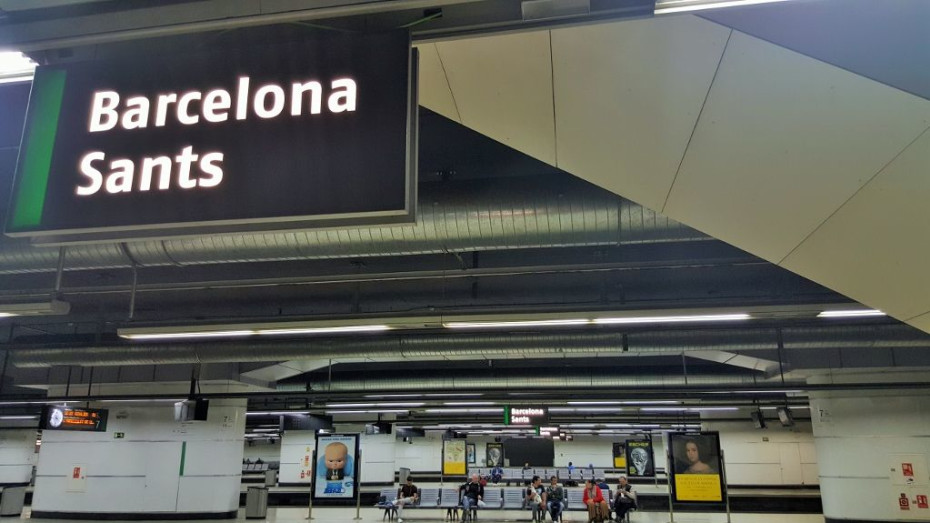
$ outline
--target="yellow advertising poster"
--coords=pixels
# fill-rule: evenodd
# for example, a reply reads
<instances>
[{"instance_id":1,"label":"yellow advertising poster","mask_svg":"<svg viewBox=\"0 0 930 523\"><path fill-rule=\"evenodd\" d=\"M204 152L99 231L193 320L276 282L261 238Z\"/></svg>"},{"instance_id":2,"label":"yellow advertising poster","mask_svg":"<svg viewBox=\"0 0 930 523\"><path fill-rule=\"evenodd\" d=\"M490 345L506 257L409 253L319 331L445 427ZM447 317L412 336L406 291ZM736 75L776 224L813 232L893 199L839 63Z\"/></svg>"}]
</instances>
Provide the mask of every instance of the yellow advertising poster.
<instances>
[{"instance_id":1,"label":"yellow advertising poster","mask_svg":"<svg viewBox=\"0 0 930 523\"><path fill-rule=\"evenodd\" d=\"M624 443L615 442L613 445L613 463L615 469L627 469L626 448L626 444Z\"/></svg>"},{"instance_id":2,"label":"yellow advertising poster","mask_svg":"<svg viewBox=\"0 0 930 523\"><path fill-rule=\"evenodd\" d=\"M443 453L443 475L466 475L466 444L465 440L449 440L444 442Z\"/></svg>"},{"instance_id":3,"label":"yellow advertising poster","mask_svg":"<svg viewBox=\"0 0 930 523\"><path fill-rule=\"evenodd\" d=\"M719 474L677 474L674 476L675 486L675 492L677 501L715 502L722 502L721 482Z\"/></svg>"}]
</instances>

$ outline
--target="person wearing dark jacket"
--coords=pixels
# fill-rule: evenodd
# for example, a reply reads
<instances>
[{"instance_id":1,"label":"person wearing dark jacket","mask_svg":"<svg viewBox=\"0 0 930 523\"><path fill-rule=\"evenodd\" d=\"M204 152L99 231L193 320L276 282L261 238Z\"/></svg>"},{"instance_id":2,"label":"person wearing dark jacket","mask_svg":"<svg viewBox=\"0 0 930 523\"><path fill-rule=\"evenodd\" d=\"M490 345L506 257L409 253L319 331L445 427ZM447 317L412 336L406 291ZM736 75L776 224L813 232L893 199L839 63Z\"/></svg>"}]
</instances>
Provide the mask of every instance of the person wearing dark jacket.
<instances>
[{"instance_id":1,"label":"person wearing dark jacket","mask_svg":"<svg viewBox=\"0 0 930 523\"><path fill-rule=\"evenodd\" d=\"M479 480L478 474L472 474L470 480L459 488L462 495L463 514L462 521L464 522L467 515L468 511L476 507L484 507L483 499L484 493L484 489Z\"/></svg>"},{"instance_id":2,"label":"person wearing dark jacket","mask_svg":"<svg viewBox=\"0 0 930 523\"><path fill-rule=\"evenodd\" d=\"M626 476L621 476L619 479L618 489L614 499L614 509L617 521L623 521L628 512L636 507L636 494L632 489L632 485L628 483Z\"/></svg>"}]
</instances>

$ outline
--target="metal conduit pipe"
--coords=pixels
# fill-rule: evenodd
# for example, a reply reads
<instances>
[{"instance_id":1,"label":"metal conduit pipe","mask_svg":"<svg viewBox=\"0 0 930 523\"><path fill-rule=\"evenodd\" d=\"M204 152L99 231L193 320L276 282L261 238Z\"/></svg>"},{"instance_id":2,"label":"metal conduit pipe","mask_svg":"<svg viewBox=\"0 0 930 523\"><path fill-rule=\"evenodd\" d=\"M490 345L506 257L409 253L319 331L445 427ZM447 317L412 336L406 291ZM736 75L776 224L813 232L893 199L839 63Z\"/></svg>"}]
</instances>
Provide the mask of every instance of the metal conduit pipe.
<instances>
[{"instance_id":1,"label":"metal conduit pipe","mask_svg":"<svg viewBox=\"0 0 930 523\"><path fill-rule=\"evenodd\" d=\"M134 262L142 267L409 255L508 249L593 246L704 240L711 238L662 215L583 182L566 177L546 176L425 184L421 188L415 224L386 227L364 227L329 230L216 235L169 240L132 242L124 244L76 245L67 248L65 270L131 268ZM0 274L51 272L57 269L58 247L34 246L23 240L0 241Z\"/></svg>"},{"instance_id":2,"label":"metal conduit pipe","mask_svg":"<svg viewBox=\"0 0 930 523\"><path fill-rule=\"evenodd\" d=\"M721 374L680 376L646 375L641 376L600 374L572 374L517 376L496 375L492 377L487 373L478 373L449 377L437 377L356 379L342 380L318 384L321 391L332 392L409 390L425 389L434 390L482 390L488 387L489 380L493 380L494 389L534 390L546 388L573 389L587 388L674 387L688 385L751 385L759 383L750 374ZM287 390L286 386L280 390Z\"/></svg>"},{"instance_id":3,"label":"metal conduit pipe","mask_svg":"<svg viewBox=\"0 0 930 523\"><path fill-rule=\"evenodd\" d=\"M265 362L320 359L385 361L471 358L476 359L523 358L529 352L536 358L553 358L589 356L619 356L623 354L649 354L715 350L729 351L774 350L777 346L775 329L735 329L634 332L626 334L626 351L622 333L590 330L570 333L466 334L441 334L289 340L248 340L101 346L91 347L11 347L10 362L17 367L34 368L60 365L97 366L234 362ZM871 326L840 326L792 328L784 328L785 349L930 347L930 336L903 325L875 325Z\"/></svg>"}]
</instances>

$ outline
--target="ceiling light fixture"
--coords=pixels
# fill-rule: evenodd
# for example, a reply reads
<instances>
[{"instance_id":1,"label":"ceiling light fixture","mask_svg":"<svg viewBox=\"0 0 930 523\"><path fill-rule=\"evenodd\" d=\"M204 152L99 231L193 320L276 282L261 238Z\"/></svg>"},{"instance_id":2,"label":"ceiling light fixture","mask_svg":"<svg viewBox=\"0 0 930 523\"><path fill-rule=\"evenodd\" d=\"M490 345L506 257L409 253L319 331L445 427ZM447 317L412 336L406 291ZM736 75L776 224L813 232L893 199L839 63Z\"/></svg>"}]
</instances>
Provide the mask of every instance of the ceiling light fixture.
<instances>
[{"instance_id":1,"label":"ceiling light fixture","mask_svg":"<svg viewBox=\"0 0 930 523\"><path fill-rule=\"evenodd\" d=\"M352 408L395 407L421 407L426 404L422 402L385 402L383 403L329 403L325 404L325 408L339 408L348 409Z\"/></svg>"},{"instance_id":2,"label":"ceiling light fixture","mask_svg":"<svg viewBox=\"0 0 930 523\"><path fill-rule=\"evenodd\" d=\"M325 411L326 415L343 414L409 414L409 410L401 409L374 409L370 410L329 410Z\"/></svg>"},{"instance_id":3,"label":"ceiling light fixture","mask_svg":"<svg viewBox=\"0 0 930 523\"><path fill-rule=\"evenodd\" d=\"M22 81L31 81L37 64L26 56L19 52L0 52L0 83L4 83Z\"/></svg>"},{"instance_id":4,"label":"ceiling light fixture","mask_svg":"<svg viewBox=\"0 0 930 523\"><path fill-rule=\"evenodd\" d=\"M654 15L658 15L687 12L734 7L740 7L772 3L785 2L789 0L658 0L655 5Z\"/></svg>"},{"instance_id":5,"label":"ceiling light fixture","mask_svg":"<svg viewBox=\"0 0 930 523\"><path fill-rule=\"evenodd\" d=\"M269 416L292 415L306 415L310 413L310 411L299 411L295 410L293 411L273 411L247 412L246 415L249 416Z\"/></svg>"},{"instance_id":6,"label":"ceiling light fixture","mask_svg":"<svg viewBox=\"0 0 930 523\"><path fill-rule=\"evenodd\" d=\"M819 318L844 318L867 317L887 316L882 310L870 309L858 309L856 310L833 310L820 312L817 316Z\"/></svg>"},{"instance_id":7,"label":"ceiling light fixture","mask_svg":"<svg viewBox=\"0 0 930 523\"><path fill-rule=\"evenodd\" d=\"M384 324L345 324L348 320L327 324L323 321L305 322L293 322L229 325L221 325L123 328L117 330L119 337L130 340L140 341L216 338L233 338L255 336L309 335L363 333L373 333L391 330L391 326Z\"/></svg>"},{"instance_id":8,"label":"ceiling light fixture","mask_svg":"<svg viewBox=\"0 0 930 523\"><path fill-rule=\"evenodd\" d=\"M70 304L66 302L58 300L49 300L51 301L37 302L5 303L0 305L0 318L5 318L17 316L44 315L62 315L70 313Z\"/></svg>"},{"instance_id":9,"label":"ceiling light fixture","mask_svg":"<svg viewBox=\"0 0 930 523\"><path fill-rule=\"evenodd\" d=\"M563 326L576 326L589 324L591 320L583 319L558 319L554 320L537 320L515 321L487 321L465 322L455 322L443 323L444 327L453 329L470 328L500 328L523 327L540 327Z\"/></svg>"},{"instance_id":10,"label":"ceiling light fixture","mask_svg":"<svg viewBox=\"0 0 930 523\"><path fill-rule=\"evenodd\" d=\"M646 324L661 323L713 322L718 321L735 321L752 319L750 315L745 313L735 313L732 314L681 315L669 316L644 316L614 317L596 318L591 322L598 325Z\"/></svg>"}]
</instances>

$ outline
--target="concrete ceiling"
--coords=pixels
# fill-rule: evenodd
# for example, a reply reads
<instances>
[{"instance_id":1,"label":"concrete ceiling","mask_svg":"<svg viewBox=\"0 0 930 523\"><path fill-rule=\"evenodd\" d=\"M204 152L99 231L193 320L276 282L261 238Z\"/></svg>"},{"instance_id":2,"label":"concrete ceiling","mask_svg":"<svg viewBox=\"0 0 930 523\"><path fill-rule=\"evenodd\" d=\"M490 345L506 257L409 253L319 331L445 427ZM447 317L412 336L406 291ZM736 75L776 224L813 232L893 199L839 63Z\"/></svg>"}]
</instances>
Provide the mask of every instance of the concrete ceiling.
<instances>
[{"instance_id":1,"label":"concrete ceiling","mask_svg":"<svg viewBox=\"0 0 930 523\"><path fill-rule=\"evenodd\" d=\"M930 197L930 100L703 18L683 15L515 33L421 44L421 105L520 151L644 205L926 331L930 332L930 275L921 262L930 255L930 214L923 203Z\"/></svg>"}]
</instances>

